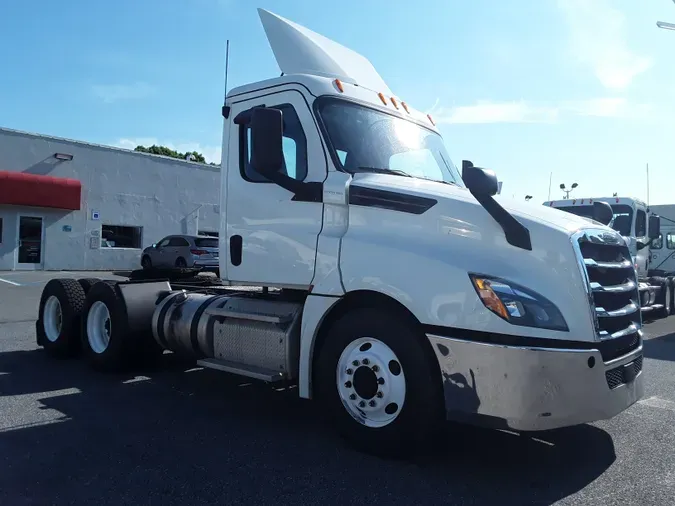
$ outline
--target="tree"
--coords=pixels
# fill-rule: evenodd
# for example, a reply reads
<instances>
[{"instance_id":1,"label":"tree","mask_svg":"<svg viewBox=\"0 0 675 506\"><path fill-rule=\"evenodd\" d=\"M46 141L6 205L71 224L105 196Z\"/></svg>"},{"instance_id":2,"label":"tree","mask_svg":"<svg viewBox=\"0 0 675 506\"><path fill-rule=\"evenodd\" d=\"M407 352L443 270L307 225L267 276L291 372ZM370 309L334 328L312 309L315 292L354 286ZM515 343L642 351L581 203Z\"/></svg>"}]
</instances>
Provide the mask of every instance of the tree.
<instances>
[{"instance_id":1,"label":"tree","mask_svg":"<svg viewBox=\"0 0 675 506\"><path fill-rule=\"evenodd\" d=\"M140 145L134 149L134 151L165 156L178 159L186 160L190 154L191 156L191 161L205 164L207 163L204 157L201 153L195 151L182 153L164 146L158 146L154 145L147 147ZM209 165L218 165L212 163Z\"/></svg>"}]
</instances>

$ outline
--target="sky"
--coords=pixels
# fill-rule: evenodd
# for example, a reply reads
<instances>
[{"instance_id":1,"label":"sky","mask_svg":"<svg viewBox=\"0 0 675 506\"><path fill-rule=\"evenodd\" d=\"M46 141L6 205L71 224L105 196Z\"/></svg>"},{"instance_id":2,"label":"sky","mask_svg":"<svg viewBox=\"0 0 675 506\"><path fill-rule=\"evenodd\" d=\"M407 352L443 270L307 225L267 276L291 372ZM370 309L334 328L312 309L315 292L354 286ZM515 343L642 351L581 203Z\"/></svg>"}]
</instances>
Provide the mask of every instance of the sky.
<instances>
[{"instance_id":1,"label":"sky","mask_svg":"<svg viewBox=\"0 0 675 506\"><path fill-rule=\"evenodd\" d=\"M464 159L495 171L503 184L503 193L522 200L527 194L538 204L550 198L561 199L560 184L578 184L571 197L630 196L647 200L647 163L649 167L649 203L675 205L675 32L656 28L656 20L675 22L675 3L670 0L334 0L161 0L69 1L36 0L3 4L0 37L0 121L2 127L133 149L137 144L162 144L181 151L198 150L211 162L220 162L226 40L230 40L229 88L280 75L256 13L260 6L316 31L368 57L396 95L415 108L433 114L456 166Z\"/></svg>"}]
</instances>

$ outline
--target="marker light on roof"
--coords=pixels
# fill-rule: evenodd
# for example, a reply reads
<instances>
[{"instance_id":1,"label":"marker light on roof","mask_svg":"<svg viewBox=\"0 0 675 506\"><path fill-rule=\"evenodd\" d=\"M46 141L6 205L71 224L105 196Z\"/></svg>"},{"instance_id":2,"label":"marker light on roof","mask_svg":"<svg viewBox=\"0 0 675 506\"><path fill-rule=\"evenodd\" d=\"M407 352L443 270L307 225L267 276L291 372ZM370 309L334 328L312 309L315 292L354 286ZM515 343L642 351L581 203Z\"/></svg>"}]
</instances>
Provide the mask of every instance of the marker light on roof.
<instances>
[{"instance_id":1,"label":"marker light on roof","mask_svg":"<svg viewBox=\"0 0 675 506\"><path fill-rule=\"evenodd\" d=\"M339 79L335 79L334 82L336 86L341 93L344 93L344 90L343 85Z\"/></svg>"},{"instance_id":2,"label":"marker light on roof","mask_svg":"<svg viewBox=\"0 0 675 506\"><path fill-rule=\"evenodd\" d=\"M432 124L433 125L435 126L436 125L433 119L430 114L427 114L427 116L429 120Z\"/></svg>"},{"instance_id":3,"label":"marker light on roof","mask_svg":"<svg viewBox=\"0 0 675 506\"><path fill-rule=\"evenodd\" d=\"M381 91L378 95L382 102L386 107L387 103L387 102L385 97Z\"/></svg>"},{"instance_id":4,"label":"marker light on roof","mask_svg":"<svg viewBox=\"0 0 675 506\"><path fill-rule=\"evenodd\" d=\"M404 109L407 113L411 113L410 112L406 103L405 102L401 102L401 104Z\"/></svg>"},{"instance_id":5,"label":"marker light on roof","mask_svg":"<svg viewBox=\"0 0 675 506\"><path fill-rule=\"evenodd\" d=\"M391 97L391 101L395 108L398 110L399 108L398 104L395 98L393 97Z\"/></svg>"}]
</instances>

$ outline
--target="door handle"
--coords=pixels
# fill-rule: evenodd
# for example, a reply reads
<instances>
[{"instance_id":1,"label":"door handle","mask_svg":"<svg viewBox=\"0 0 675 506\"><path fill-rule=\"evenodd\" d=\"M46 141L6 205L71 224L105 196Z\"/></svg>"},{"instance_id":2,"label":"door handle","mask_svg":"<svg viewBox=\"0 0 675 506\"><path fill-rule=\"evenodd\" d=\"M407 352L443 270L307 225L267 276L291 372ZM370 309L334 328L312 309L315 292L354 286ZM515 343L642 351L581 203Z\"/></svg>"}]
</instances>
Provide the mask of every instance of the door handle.
<instances>
[{"instance_id":1,"label":"door handle","mask_svg":"<svg viewBox=\"0 0 675 506\"><path fill-rule=\"evenodd\" d=\"M239 266L242 261L242 251L243 239L241 235L234 235L230 237L230 253L231 263L235 266Z\"/></svg>"}]
</instances>

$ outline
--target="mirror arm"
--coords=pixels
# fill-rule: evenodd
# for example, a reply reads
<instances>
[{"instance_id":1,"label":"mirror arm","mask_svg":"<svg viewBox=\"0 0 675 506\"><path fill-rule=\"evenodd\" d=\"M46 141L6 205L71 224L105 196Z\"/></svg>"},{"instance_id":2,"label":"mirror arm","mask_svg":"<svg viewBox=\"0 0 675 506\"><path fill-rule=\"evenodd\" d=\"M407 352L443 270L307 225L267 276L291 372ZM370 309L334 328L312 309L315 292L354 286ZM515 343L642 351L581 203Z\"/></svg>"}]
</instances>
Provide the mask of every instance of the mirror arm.
<instances>
[{"instance_id":1,"label":"mirror arm","mask_svg":"<svg viewBox=\"0 0 675 506\"><path fill-rule=\"evenodd\" d=\"M530 233L528 229L500 205L492 196L475 194L472 191L472 194L482 206L503 229L507 242L513 246L523 249L531 251L532 247Z\"/></svg>"},{"instance_id":2,"label":"mirror arm","mask_svg":"<svg viewBox=\"0 0 675 506\"><path fill-rule=\"evenodd\" d=\"M268 175L264 175L267 179L281 187L295 194L292 201L322 202L323 192L323 184L318 182L306 182L299 181L285 174L279 172L275 172Z\"/></svg>"}]
</instances>

